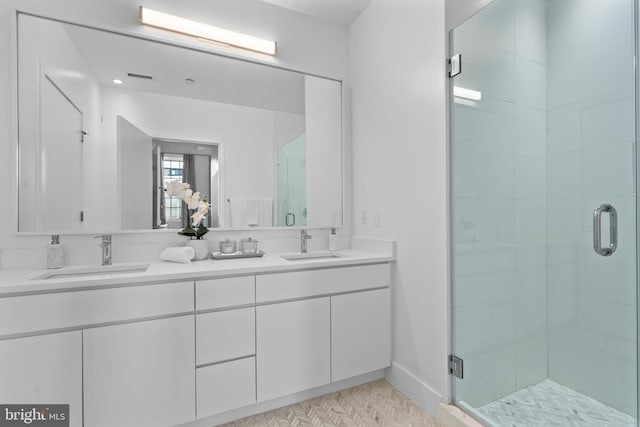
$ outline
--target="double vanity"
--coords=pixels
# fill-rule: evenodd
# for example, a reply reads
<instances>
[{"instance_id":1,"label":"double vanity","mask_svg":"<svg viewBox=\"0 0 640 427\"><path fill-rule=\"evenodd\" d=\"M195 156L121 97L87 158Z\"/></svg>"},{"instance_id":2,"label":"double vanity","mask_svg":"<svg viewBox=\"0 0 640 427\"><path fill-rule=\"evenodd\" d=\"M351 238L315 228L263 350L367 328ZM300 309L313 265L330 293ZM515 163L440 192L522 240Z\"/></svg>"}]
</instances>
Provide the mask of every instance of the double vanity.
<instances>
[{"instance_id":1,"label":"double vanity","mask_svg":"<svg viewBox=\"0 0 640 427\"><path fill-rule=\"evenodd\" d=\"M123 232L123 241L141 231L144 250L164 244L164 228L183 229L186 215L163 190L167 181L180 178L212 203L208 228L238 231L280 229L283 242L292 227L339 228L350 214L344 210L343 151L344 92L341 80L286 69L287 62L255 59L165 34L162 30L131 26L128 18L123 32L48 18L36 7L14 11L16 88L16 154L17 187L15 202L18 233L29 235L90 235L94 230ZM381 377L391 361L390 300L392 243L352 244L350 251L268 254L261 257L201 261L185 264L158 261L48 270L0 270L0 404L69 404L70 426L209 426ZM82 245L70 239L71 261L86 260ZM102 236L103 264L111 262L110 235ZM121 259L140 259L135 242ZM301 252L305 252L308 235L302 233ZM3 259L15 251L3 247Z\"/></svg>"},{"instance_id":2,"label":"double vanity","mask_svg":"<svg viewBox=\"0 0 640 427\"><path fill-rule=\"evenodd\" d=\"M366 377L390 365L390 295L392 254L347 249L334 254L328 252L281 255L267 254L263 257L182 264L155 262L144 264L121 264L102 269L67 268L55 271L56 277L47 277L52 271L0 271L0 402L8 403L70 404L70 426L170 426L184 424L212 423L256 412L308 397L314 391Z\"/></svg>"}]
</instances>

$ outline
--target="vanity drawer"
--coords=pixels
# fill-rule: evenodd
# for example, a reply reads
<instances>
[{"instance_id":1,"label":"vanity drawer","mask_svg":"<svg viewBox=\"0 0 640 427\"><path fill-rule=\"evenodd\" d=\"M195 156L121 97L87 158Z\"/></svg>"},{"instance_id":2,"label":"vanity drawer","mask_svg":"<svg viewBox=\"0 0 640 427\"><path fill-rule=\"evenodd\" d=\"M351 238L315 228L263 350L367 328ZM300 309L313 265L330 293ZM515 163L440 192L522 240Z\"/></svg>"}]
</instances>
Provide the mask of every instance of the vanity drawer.
<instances>
[{"instance_id":1,"label":"vanity drawer","mask_svg":"<svg viewBox=\"0 0 640 427\"><path fill-rule=\"evenodd\" d=\"M256 302L263 302L306 297L353 291L373 288L390 286L391 280L390 264L386 263L351 267L333 268L272 274L257 275L256 280Z\"/></svg>"},{"instance_id":2,"label":"vanity drawer","mask_svg":"<svg viewBox=\"0 0 640 427\"><path fill-rule=\"evenodd\" d=\"M204 367L196 369L196 386L197 392L196 417L201 418L251 404L256 402L255 356L224 363Z\"/></svg>"},{"instance_id":3,"label":"vanity drawer","mask_svg":"<svg viewBox=\"0 0 640 427\"><path fill-rule=\"evenodd\" d=\"M114 322L150 317L189 312L193 312L193 281L173 283L133 286L92 290L0 298L0 335L18 334L46 330L51 330Z\"/></svg>"},{"instance_id":4,"label":"vanity drawer","mask_svg":"<svg viewBox=\"0 0 640 427\"><path fill-rule=\"evenodd\" d=\"M198 280L196 283L196 310L202 310L222 308L242 305L253 304L255 301L255 276L245 276L204 280Z\"/></svg>"},{"instance_id":5,"label":"vanity drawer","mask_svg":"<svg viewBox=\"0 0 640 427\"><path fill-rule=\"evenodd\" d=\"M227 360L242 357L255 355L255 308L251 307L196 315L196 364L199 365Z\"/></svg>"}]
</instances>

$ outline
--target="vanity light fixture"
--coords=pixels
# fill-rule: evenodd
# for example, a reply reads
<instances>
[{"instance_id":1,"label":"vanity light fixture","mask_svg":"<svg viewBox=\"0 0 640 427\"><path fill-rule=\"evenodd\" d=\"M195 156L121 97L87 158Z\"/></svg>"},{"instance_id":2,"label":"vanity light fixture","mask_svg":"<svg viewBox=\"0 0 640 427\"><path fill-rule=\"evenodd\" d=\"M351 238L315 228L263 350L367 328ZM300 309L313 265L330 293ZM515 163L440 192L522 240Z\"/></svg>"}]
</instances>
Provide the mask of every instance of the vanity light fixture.
<instances>
[{"instance_id":1,"label":"vanity light fixture","mask_svg":"<svg viewBox=\"0 0 640 427\"><path fill-rule=\"evenodd\" d=\"M454 96L457 97L475 101L477 101L481 100L482 96L481 92L456 86L453 87Z\"/></svg>"},{"instance_id":2,"label":"vanity light fixture","mask_svg":"<svg viewBox=\"0 0 640 427\"><path fill-rule=\"evenodd\" d=\"M277 43L273 41L266 40L220 28L161 12L153 10L140 6L140 21L142 24L192 36L202 40L245 49L257 52L275 56Z\"/></svg>"},{"instance_id":3,"label":"vanity light fixture","mask_svg":"<svg viewBox=\"0 0 640 427\"><path fill-rule=\"evenodd\" d=\"M123 84L123 81L119 79L113 79L112 82L117 85L119 85Z\"/></svg>"}]
</instances>

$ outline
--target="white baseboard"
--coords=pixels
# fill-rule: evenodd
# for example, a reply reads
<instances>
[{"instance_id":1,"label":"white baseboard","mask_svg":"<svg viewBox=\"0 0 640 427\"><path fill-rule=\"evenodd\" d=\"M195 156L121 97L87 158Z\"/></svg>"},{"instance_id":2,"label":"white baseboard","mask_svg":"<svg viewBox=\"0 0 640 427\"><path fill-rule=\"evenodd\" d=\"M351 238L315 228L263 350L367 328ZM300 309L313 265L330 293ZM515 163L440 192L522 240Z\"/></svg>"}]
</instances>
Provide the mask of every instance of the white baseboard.
<instances>
[{"instance_id":1,"label":"white baseboard","mask_svg":"<svg viewBox=\"0 0 640 427\"><path fill-rule=\"evenodd\" d=\"M179 427L209 427L218 425L279 408L341 390L353 387L384 378L384 371L380 370L344 380L332 383L319 387L290 395L262 402L257 403L241 408L223 413L200 419L180 425Z\"/></svg>"},{"instance_id":2,"label":"white baseboard","mask_svg":"<svg viewBox=\"0 0 640 427\"><path fill-rule=\"evenodd\" d=\"M391 367L385 371L385 377L390 383L414 402L430 415L435 418L437 416L439 404L444 401L443 396L427 384L422 381L412 373L402 366L393 361Z\"/></svg>"}]
</instances>

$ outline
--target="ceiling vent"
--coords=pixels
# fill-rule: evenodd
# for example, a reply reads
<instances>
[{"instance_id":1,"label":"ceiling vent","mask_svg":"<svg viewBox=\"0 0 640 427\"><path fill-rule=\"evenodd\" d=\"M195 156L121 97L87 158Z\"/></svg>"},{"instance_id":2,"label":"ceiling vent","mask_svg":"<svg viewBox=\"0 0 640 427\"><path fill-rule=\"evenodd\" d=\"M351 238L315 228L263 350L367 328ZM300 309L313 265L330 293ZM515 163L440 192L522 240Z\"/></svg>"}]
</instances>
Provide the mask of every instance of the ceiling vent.
<instances>
[{"instance_id":1,"label":"ceiling vent","mask_svg":"<svg viewBox=\"0 0 640 427\"><path fill-rule=\"evenodd\" d=\"M153 76L143 74L135 73L131 73L129 72L127 73L128 77L135 78L150 80L153 80Z\"/></svg>"}]
</instances>

